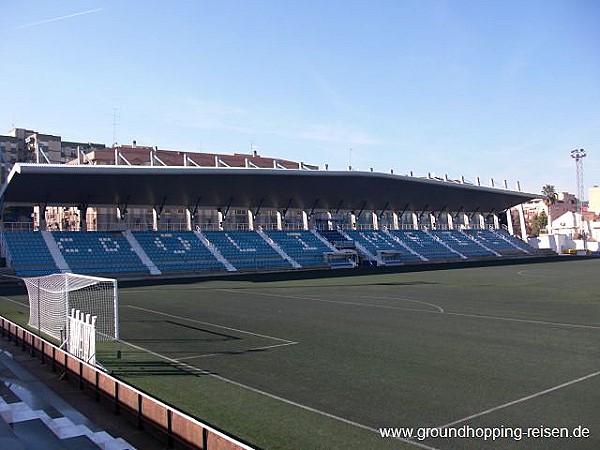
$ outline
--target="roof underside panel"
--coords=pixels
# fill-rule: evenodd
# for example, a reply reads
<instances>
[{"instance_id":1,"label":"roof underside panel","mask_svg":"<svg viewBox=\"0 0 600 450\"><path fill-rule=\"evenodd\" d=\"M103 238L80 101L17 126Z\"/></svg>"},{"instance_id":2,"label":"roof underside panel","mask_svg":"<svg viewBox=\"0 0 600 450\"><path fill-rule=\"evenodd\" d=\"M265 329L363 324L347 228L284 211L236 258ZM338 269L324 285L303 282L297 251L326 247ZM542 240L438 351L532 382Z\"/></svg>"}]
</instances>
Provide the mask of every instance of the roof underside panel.
<instances>
[{"instance_id":1,"label":"roof underside panel","mask_svg":"<svg viewBox=\"0 0 600 450\"><path fill-rule=\"evenodd\" d=\"M215 207L255 208L259 205L263 208L283 209L287 206L293 209L402 211L406 210L439 212L444 211L486 212L501 211L536 197L534 194L381 173L260 169L177 167L31 165L30 165L17 163L1 193L4 205L73 205L106 206L124 205L149 207L153 205Z\"/></svg>"}]
</instances>

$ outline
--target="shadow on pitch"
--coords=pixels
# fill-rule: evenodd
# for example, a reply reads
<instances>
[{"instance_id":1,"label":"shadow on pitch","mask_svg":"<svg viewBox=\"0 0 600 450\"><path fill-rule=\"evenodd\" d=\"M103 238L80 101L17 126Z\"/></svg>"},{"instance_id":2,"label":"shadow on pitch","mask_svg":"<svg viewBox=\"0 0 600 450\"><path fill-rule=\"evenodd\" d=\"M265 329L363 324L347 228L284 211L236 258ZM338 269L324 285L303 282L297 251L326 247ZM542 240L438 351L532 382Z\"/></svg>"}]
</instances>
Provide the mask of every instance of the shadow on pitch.
<instances>
[{"instance_id":1,"label":"shadow on pitch","mask_svg":"<svg viewBox=\"0 0 600 450\"><path fill-rule=\"evenodd\" d=\"M300 285L280 286L276 286L260 287L264 289L277 290L282 290L312 288L335 288L344 287L349 288L375 286L409 286L432 285L439 285L439 282L419 281L396 282L390 281L392 282L376 282L368 283L346 284L342 283L336 284L317 284L319 283L312 284L308 283ZM253 287L242 286L238 287L228 287L227 290L239 290L252 289ZM217 288L218 290L222 288Z\"/></svg>"},{"instance_id":2,"label":"shadow on pitch","mask_svg":"<svg viewBox=\"0 0 600 450\"><path fill-rule=\"evenodd\" d=\"M203 369L196 367L189 361L130 361L115 360L105 363L111 374L118 376L139 377L156 376L194 376L196 377L217 375L217 372ZM210 356L236 356L254 353L259 353L267 351L267 349L246 349L248 350L222 351L211 353ZM203 360L200 356L197 360Z\"/></svg>"},{"instance_id":3,"label":"shadow on pitch","mask_svg":"<svg viewBox=\"0 0 600 450\"><path fill-rule=\"evenodd\" d=\"M195 376L197 377L209 375L213 375L216 373L175 362L165 361L142 361L128 362L120 361L113 364L107 364L107 367L112 374L117 376L138 377L175 376Z\"/></svg>"},{"instance_id":4,"label":"shadow on pitch","mask_svg":"<svg viewBox=\"0 0 600 450\"><path fill-rule=\"evenodd\" d=\"M146 322L147 323L155 323L159 326L166 323L178 327L198 332L200 334L205 334L209 337L196 337L182 338L180 333L172 333L178 335L170 338L169 334L164 327L163 330L161 338L150 338L146 339L142 338L138 338L130 339L131 342L215 342L222 342L236 340L240 340L243 338L229 334L215 331L179 322L168 320L121 320L121 324L129 322L134 324Z\"/></svg>"}]
</instances>

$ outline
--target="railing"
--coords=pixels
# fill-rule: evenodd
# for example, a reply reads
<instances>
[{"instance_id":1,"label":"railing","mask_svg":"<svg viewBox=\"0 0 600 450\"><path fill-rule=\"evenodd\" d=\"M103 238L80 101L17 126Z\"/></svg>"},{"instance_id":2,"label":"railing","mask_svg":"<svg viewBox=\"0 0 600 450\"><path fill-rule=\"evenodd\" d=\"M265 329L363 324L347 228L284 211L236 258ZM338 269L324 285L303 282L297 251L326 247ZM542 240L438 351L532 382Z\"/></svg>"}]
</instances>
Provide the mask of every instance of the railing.
<instances>
[{"instance_id":1,"label":"railing","mask_svg":"<svg viewBox=\"0 0 600 450\"><path fill-rule=\"evenodd\" d=\"M3 222L3 229L7 231L32 231L34 230L33 223L29 222Z\"/></svg>"},{"instance_id":2,"label":"railing","mask_svg":"<svg viewBox=\"0 0 600 450\"><path fill-rule=\"evenodd\" d=\"M196 449L253 450L251 447L199 421L117 379L63 350L22 327L0 316L0 332L2 337L14 343L15 347L29 352L55 372L60 370L68 381L77 384L82 391L86 389L93 392L96 401L106 400L115 413L135 422L141 430L146 426L166 439L168 448L180 447Z\"/></svg>"},{"instance_id":3,"label":"railing","mask_svg":"<svg viewBox=\"0 0 600 450\"><path fill-rule=\"evenodd\" d=\"M135 224L128 224L116 222L99 224L96 229L88 231L122 231L126 230L135 231L152 231L151 226L145 223ZM2 228L6 231L36 231L31 222L5 222ZM177 222L175 223L160 223L158 231L189 231L185 222ZM247 224L243 223L223 223L224 231L246 231L249 229ZM199 229L202 231L219 231L219 224L211 223L203 223L199 224L194 224L192 229ZM466 226L463 224L455 224L453 229L470 229L474 230L489 229L496 229L493 225L487 225L483 228L478 224L470 224ZM303 230L303 224L299 222L286 222L281 225L284 230ZM277 230L276 223L267 223L265 224L255 224L255 228L261 227L264 230ZM373 224L357 224L354 230L363 231L369 231L373 230ZM415 230L412 224L401 223L398 227L399 230ZM448 224L443 223L437 223L434 229L441 230L449 230ZM337 228L349 231L353 229L349 223L338 224ZM380 224L379 229L395 230L390 224ZM431 224L421 225L416 229L431 229ZM72 230L63 230L51 229L47 227L48 231L58 232L63 231L74 231ZM506 226L502 224L501 228L508 231Z\"/></svg>"}]
</instances>

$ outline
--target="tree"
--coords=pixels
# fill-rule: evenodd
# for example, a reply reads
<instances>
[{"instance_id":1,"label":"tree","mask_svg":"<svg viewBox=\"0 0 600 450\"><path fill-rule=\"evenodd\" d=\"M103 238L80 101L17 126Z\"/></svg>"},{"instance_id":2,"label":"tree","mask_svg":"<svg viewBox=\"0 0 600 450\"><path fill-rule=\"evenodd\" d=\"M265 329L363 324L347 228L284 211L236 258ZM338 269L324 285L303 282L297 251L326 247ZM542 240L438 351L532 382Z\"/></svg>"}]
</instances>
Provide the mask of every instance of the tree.
<instances>
[{"instance_id":1,"label":"tree","mask_svg":"<svg viewBox=\"0 0 600 450\"><path fill-rule=\"evenodd\" d=\"M544 228L548 225L548 217L544 211L542 211L537 215L535 216L537 225L540 230Z\"/></svg>"},{"instance_id":2,"label":"tree","mask_svg":"<svg viewBox=\"0 0 600 450\"><path fill-rule=\"evenodd\" d=\"M554 185L545 185L542 189L543 199L544 203L547 207L548 211L547 218L547 225L549 229L549 233L551 233L551 225L552 221L551 212L551 206L555 204L558 198Z\"/></svg>"},{"instance_id":3,"label":"tree","mask_svg":"<svg viewBox=\"0 0 600 450\"><path fill-rule=\"evenodd\" d=\"M526 224L527 228L528 236L533 237L538 237L539 235L538 215L534 215L536 216L533 216L531 221L530 221Z\"/></svg>"}]
</instances>

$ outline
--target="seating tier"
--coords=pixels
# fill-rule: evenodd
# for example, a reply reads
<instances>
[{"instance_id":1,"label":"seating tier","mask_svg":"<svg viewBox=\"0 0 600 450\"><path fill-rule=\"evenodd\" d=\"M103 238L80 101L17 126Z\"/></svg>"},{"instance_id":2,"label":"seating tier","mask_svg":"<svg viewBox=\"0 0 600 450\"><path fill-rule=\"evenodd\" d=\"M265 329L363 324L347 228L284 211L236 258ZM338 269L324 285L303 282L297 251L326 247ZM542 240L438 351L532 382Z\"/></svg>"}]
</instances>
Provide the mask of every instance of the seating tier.
<instances>
[{"instance_id":1,"label":"seating tier","mask_svg":"<svg viewBox=\"0 0 600 450\"><path fill-rule=\"evenodd\" d=\"M407 230L396 230L390 232L393 235L414 251L431 261L452 260L460 259L459 255L448 248L428 234L419 230L405 231Z\"/></svg>"},{"instance_id":2,"label":"seating tier","mask_svg":"<svg viewBox=\"0 0 600 450\"><path fill-rule=\"evenodd\" d=\"M521 249L524 253L528 254L532 254L536 253L537 249L533 248L522 240L510 234L504 230L499 229L494 231L497 235L504 239L508 241L515 246Z\"/></svg>"},{"instance_id":3,"label":"seating tier","mask_svg":"<svg viewBox=\"0 0 600 450\"><path fill-rule=\"evenodd\" d=\"M7 249L12 266L18 276L24 277L35 276L40 276L58 272L58 269L41 233L32 231L26 232L7 232L4 233Z\"/></svg>"},{"instance_id":4,"label":"seating tier","mask_svg":"<svg viewBox=\"0 0 600 450\"><path fill-rule=\"evenodd\" d=\"M318 233L333 245L337 248L353 248L352 241L347 239L343 234L336 230L319 230Z\"/></svg>"},{"instance_id":5,"label":"seating tier","mask_svg":"<svg viewBox=\"0 0 600 450\"><path fill-rule=\"evenodd\" d=\"M370 230L360 231L353 230L355 231L348 231L347 233L352 239L360 244L368 251L375 256L377 256L378 251L391 251L398 252L401 256L401 260L406 261L420 261L420 258L409 251L390 235L383 231Z\"/></svg>"},{"instance_id":6,"label":"seating tier","mask_svg":"<svg viewBox=\"0 0 600 450\"><path fill-rule=\"evenodd\" d=\"M138 256L121 232L53 232L52 234L63 256L72 272L91 275L100 274L133 273L149 273L148 268L143 264Z\"/></svg>"},{"instance_id":7,"label":"seating tier","mask_svg":"<svg viewBox=\"0 0 600 450\"><path fill-rule=\"evenodd\" d=\"M283 251L303 267L310 267L325 266L326 262L323 254L332 250L311 232L302 231L269 231L266 233L272 240L276 242Z\"/></svg>"},{"instance_id":8,"label":"seating tier","mask_svg":"<svg viewBox=\"0 0 600 450\"><path fill-rule=\"evenodd\" d=\"M229 232L217 231L206 231L204 234L210 243L215 246L224 257L236 268L242 270L266 270L278 268L292 268L291 264L278 253L255 231L233 231Z\"/></svg>"},{"instance_id":9,"label":"seating tier","mask_svg":"<svg viewBox=\"0 0 600 450\"><path fill-rule=\"evenodd\" d=\"M495 254L467 236L459 230L443 230L445 231L436 230L429 232L434 236L442 240L445 244L467 257L485 257L496 256Z\"/></svg>"},{"instance_id":10,"label":"seating tier","mask_svg":"<svg viewBox=\"0 0 600 450\"><path fill-rule=\"evenodd\" d=\"M190 231L184 232L134 232L133 235L148 256L161 272L176 271L198 271L223 270L224 266L215 257L205 246L200 240L196 234Z\"/></svg>"},{"instance_id":11,"label":"seating tier","mask_svg":"<svg viewBox=\"0 0 600 450\"><path fill-rule=\"evenodd\" d=\"M491 249L504 256L514 256L527 254L524 250L511 244L494 232L490 230L468 230L465 232L482 244Z\"/></svg>"}]
</instances>

